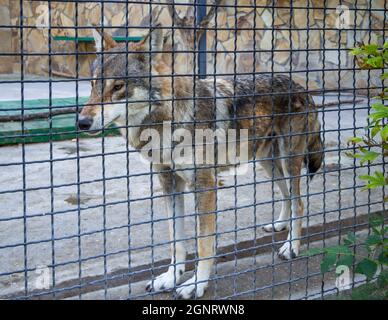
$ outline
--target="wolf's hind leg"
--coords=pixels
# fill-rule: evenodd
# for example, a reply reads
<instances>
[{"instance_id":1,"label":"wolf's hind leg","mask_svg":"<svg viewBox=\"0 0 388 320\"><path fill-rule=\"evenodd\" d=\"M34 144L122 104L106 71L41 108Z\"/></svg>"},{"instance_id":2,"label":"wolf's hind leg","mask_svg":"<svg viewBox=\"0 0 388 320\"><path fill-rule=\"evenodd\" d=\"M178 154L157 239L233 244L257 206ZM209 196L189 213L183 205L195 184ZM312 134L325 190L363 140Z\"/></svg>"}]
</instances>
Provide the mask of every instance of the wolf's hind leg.
<instances>
[{"instance_id":1,"label":"wolf's hind leg","mask_svg":"<svg viewBox=\"0 0 388 320\"><path fill-rule=\"evenodd\" d=\"M267 232L271 232L273 231L278 232L287 229L291 212L291 202L288 188L284 176L281 162L279 159L274 161L263 161L261 164L265 170L268 176L275 180L277 185L281 191L282 197L282 206L280 214L277 220L272 223L266 225L262 228Z\"/></svg>"},{"instance_id":2,"label":"wolf's hind leg","mask_svg":"<svg viewBox=\"0 0 388 320\"><path fill-rule=\"evenodd\" d=\"M160 180L166 196L165 201L169 223L169 229L171 244L171 254L172 252L171 263L167 271L147 283L146 290L149 291L166 291L175 287L179 282L185 270L186 248L183 239L185 238L184 229L184 194L172 195L174 191L173 187L175 184L175 191L180 193L184 191L185 185L184 181L175 174L175 182L172 174L163 173L159 175Z\"/></svg>"}]
</instances>

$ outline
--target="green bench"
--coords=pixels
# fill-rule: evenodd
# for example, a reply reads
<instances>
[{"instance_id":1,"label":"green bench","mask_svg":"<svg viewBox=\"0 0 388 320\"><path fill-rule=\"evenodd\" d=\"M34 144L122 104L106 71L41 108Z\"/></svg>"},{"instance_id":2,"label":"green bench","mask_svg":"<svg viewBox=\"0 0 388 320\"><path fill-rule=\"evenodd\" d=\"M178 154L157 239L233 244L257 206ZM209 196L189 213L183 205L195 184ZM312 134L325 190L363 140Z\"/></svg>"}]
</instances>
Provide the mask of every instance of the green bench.
<instances>
[{"instance_id":1,"label":"green bench","mask_svg":"<svg viewBox=\"0 0 388 320\"><path fill-rule=\"evenodd\" d=\"M68 114L58 115L51 117L51 128L49 119L37 119L24 121L24 133L22 132L22 121L10 121L4 122L0 121L0 145L8 145L22 143L30 143L56 141L73 139L77 137L75 124L76 118L76 113L70 113ZM49 112L49 99L36 99L34 100L25 100L23 104L25 115L36 113ZM0 117L21 116L21 101L0 101ZM73 107L76 103L76 97L69 98L58 98L50 100L53 107ZM118 129L112 128L105 130L105 135L119 135ZM87 97L79 97L78 104L82 105L86 103L88 99ZM89 137L91 136L81 133L79 137ZM54 109L58 110L59 108Z\"/></svg>"}]
</instances>

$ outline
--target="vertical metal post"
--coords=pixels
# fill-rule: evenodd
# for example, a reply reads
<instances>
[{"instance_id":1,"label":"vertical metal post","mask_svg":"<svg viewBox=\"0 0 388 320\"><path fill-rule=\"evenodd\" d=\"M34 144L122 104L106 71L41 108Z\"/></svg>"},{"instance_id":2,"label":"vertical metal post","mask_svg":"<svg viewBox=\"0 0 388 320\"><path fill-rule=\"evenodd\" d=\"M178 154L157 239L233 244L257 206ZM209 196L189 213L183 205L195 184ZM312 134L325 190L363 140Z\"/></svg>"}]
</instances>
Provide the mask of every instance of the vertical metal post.
<instances>
[{"instance_id":1,"label":"vertical metal post","mask_svg":"<svg viewBox=\"0 0 388 320\"><path fill-rule=\"evenodd\" d=\"M206 55L207 57L206 50L206 32L204 32L202 36L199 40L198 51L198 69L199 77L202 78L206 78L206 66L207 62ZM207 11L206 2L206 0L198 0L197 3L198 8L197 9L197 20L198 26L202 20L206 15Z\"/></svg>"}]
</instances>

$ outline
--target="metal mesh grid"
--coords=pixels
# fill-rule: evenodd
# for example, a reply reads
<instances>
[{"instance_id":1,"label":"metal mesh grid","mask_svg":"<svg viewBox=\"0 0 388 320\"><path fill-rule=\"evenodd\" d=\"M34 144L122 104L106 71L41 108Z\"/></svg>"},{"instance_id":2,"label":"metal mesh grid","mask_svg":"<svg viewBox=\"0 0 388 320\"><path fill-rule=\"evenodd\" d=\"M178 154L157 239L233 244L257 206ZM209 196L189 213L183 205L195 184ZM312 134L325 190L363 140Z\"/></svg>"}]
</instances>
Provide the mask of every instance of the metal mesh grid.
<instances>
[{"instance_id":1,"label":"metal mesh grid","mask_svg":"<svg viewBox=\"0 0 388 320\"><path fill-rule=\"evenodd\" d=\"M0 200L4 204L0 220L1 236L0 251L3 261L0 266L1 297L22 299L43 298L100 298L153 299L178 297L144 290L147 280L155 287L156 277L171 268L174 289L182 282L179 272L186 263L186 273L193 277L195 290L206 282L194 271L199 262L215 258L215 264L205 297L212 299L242 298L255 299L304 299L321 297L337 290L329 276L319 273L319 258L296 257L287 261L279 259L278 250L287 240L287 231L264 233L262 227L275 223L283 203L293 202L292 195L281 199L277 188L278 182L300 178L302 190L299 197L304 203L304 216L287 218L292 230L295 220L304 222L301 235L302 249L336 243L350 230L364 232L368 229L367 217L373 212L384 212L384 191L360 192L364 185L357 177L361 172L370 172L375 167L385 168L384 158L372 165L360 165L355 159L346 159L344 152L355 152L355 147L346 145L346 139L365 127L364 122L374 93L385 88L373 81L376 76L372 71L361 70L354 61L341 62L351 43L355 46L361 35L372 42L372 35L378 34L385 38L386 7L377 7L374 1L337 2L326 1L268 1L264 4L234 1L157 2L147 1L35 1L46 9L48 26L33 25L28 2L20 0L9 4L18 12L16 19L0 26L0 30L10 30L17 35L15 52L0 52L0 57L12 57L19 68L17 78L0 78L0 86L14 86L19 88L20 107L11 109L21 116L20 131L10 137L22 138L18 146L2 146L0 168L2 178ZM175 127L215 128L226 122L251 121L255 139L286 138L275 133L274 124L267 136L256 136L262 122L280 115L285 117L285 125L291 133L291 102L296 90L289 81L287 91L279 91L274 85L268 93L256 89L238 94L238 77L249 76L252 83L265 74L273 78L279 74L302 80L303 94L311 94L323 105L319 108L300 112L308 124L308 115L317 112L321 127L318 131L286 134L307 141L309 134L319 133L325 147L323 165L311 182L306 171L286 177L277 177L275 162L291 158L290 148L286 156L278 155L274 143L270 145L269 157L257 158L255 149L245 175L214 176L214 187L179 189L179 173L192 175L192 182L196 187L204 169L194 162L192 168L177 167L174 163L160 170L139 160L140 156L129 140L111 136L112 130L105 127L105 108L118 106L111 100L89 101L89 106L98 105L102 123L100 137L85 139L84 131L75 127L65 134L75 134L75 139L57 142L54 136L64 134L53 127L54 113L64 108L76 108L75 123L79 123L83 107L80 98L91 89L86 85L92 81L125 80L123 101L128 105L146 103L149 115L158 106L169 103L171 107L170 140ZM54 34L61 30L74 32L75 40L96 27L79 23L84 12L80 8L86 4L97 5L100 17L107 18L113 6L120 6L123 17L119 26L101 19L98 24L102 32L112 34L114 30L127 39L136 32L143 36L150 30L162 30L169 47L158 53L167 54L170 70L167 74L158 74L151 68L140 76L131 74L130 60L126 58L125 75L112 75L113 66L102 68L100 75L80 75L85 58L96 53L93 47L82 47L81 41L55 42ZM199 213L202 195L215 193L215 210L207 213L216 219L214 238L216 252L205 258L199 256L198 239L207 238L195 228L206 214ZM33 133L26 129L26 92L45 86L46 103L33 108L37 112L48 109L48 133ZM31 29L47 31L47 50L32 50L26 46L26 35ZM353 21L341 31L330 20L338 10L337 5L346 5ZM126 108L124 122L116 125L126 137L137 128L146 127L151 122L131 123L131 109ZM71 57L74 68L71 78L58 78L56 57ZM72 6L74 25L54 24L59 7L65 3ZM71 85L75 101L74 105L53 105L59 89ZM130 95L130 81L139 79L148 83L148 98ZM216 93L217 79L228 76L232 79L232 93L221 97ZM252 97L259 98L250 106L253 116L238 118L238 101ZM255 114L260 97L271 96L272 115ZM133 24L130 8L135 5L142 6L147 17L142 25ZM39 62L48 68L43 78L32 78L25 68ZM171 91L171 96L154 95L153 80L160 78ZM214 109L211 118L201 120L197 106L206 99ZM219 120L216 115L218 103L231 100L231 108L227 118ZM181 79L190 79L192 96L179 98ZM288 97L284 113L276 115L274 99L282 95ZM97 53L97 66L112 58L105 43ZM192 105L192 117L175 119L182 103ZM133 43L128 39L116 54L135 55ZM212 94L209 98L198 95L201 78L206 80ZM184 219L179 213L182 197L185 198L186 235L178 234ZM184 240L188 255L183 262L173 262ZM154 50L142 51L150 67L159 59ZM44 136L49 140L44 144L27 144L26 139L32 136ZM307 14L306 26L298 26L295 13L301 10ZM230 49L226 49L219 37L226 32L232 35ZM296 47L294 33L305 33L306 45ZM154 13L157 6L170 14L170 24ZM250 47L241 47L240 41L246 31L253 38ZM279 10L288 11L288 21L276 26ZM253 55L248 70L241 70L242 56ZM289 48L277 48L279 32L283 32ZM252 25L246 28L240 10L251 13ZM157 176L172 174L172 180L166 183L164 192ZM322 40L320 48L310 48L310 42L318 33ZM219 60L228 54L232 67L225 71ZM180 70L178 55L187 57L187 72ZM323 15L322 22L309 26L315 11ZM282 69L278 67L279 54L290 54ZM372 24L372 17L383 13L383 25ZM171 204L172 214L169 218L163 206L165 200ZM192 21L182 27L184 13L191 13ZM143 43L153 49L154 32ZM270 25L258 26L264 11ZM180 47L184 37L193 40L186 49ZM260 166L264 161L271 164L266 176ZM269 56L266 70L260 67L264 54ZM361 73L368 73L364 84L356 83ZM334 47L327 34L339 36ZM312 60L321 53L320 69ZM222 25L220 16L227 14L228 25ZM211 11L211 23L201 24ZM168 238L168 223L172 226L172 239ZM224 165L214 164L205 168L211 170ZM337 65L326 62L335 55ZM160 125L164 119L153 120L152 125ZM296 69L294 59L304 60ZM316 87L311 78L321 80ZM335 77L337 85L333 87L331 77ZM358 93L366 94L366 98L357 97ZM354 276L351 285L358 284ZM174 259L169 260L170 248ZM368 20L360 25L358 19ZM11 138L4 134L0 139Z\"/></svg>"}]
</instances>

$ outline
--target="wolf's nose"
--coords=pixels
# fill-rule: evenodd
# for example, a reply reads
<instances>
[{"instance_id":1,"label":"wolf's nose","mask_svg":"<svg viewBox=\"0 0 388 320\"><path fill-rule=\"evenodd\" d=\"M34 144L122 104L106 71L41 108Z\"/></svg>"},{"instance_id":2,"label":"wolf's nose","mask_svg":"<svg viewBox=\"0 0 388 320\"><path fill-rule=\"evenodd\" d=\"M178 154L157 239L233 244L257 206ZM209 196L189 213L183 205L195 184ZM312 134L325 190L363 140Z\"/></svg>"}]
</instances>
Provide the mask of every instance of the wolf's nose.
<instances>
[{"instance_id":1,"label":"wolf's nose","mask_svg":"<svg viewBox=\"0 0 388 320\"><path fill-rule=\"evenodd\" d=\"M77 123L79 131L80 130L89 130L91 128L93 121L93 119L89 117L82 117L80 116Z\"/></svg>"}]
</instances>

